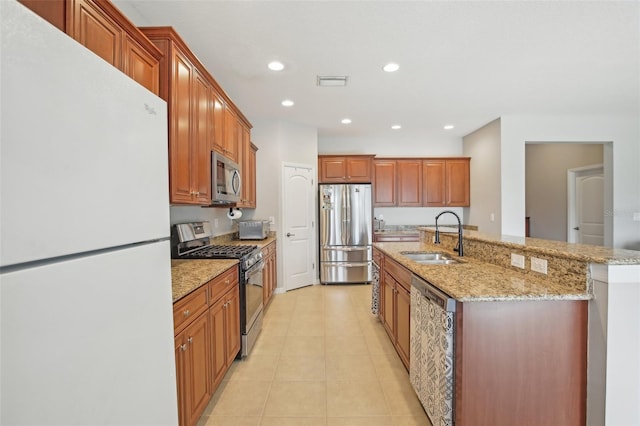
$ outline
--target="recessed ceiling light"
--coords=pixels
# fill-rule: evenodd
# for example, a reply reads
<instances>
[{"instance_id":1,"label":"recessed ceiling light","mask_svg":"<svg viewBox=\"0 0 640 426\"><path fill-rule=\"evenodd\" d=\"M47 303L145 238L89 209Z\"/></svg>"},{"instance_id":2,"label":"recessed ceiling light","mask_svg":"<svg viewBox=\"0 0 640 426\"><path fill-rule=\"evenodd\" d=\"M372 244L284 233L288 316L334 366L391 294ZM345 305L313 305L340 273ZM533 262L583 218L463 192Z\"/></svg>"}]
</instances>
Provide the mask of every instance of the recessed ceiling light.
<instances>
[{"instance_id":1,"label":"recessed ceiling light","mask_svg":"<svg viewBox=\"0 0 640 426\"><path fill-rule=\"evenodd\" d=\"M395 63L387 63L383 68L384 71L387 72L394 72L398 70L399 69L399 65Z\"/></svg>"},{"instance_id":2,"label":"recessed ceiling light","mask_svg":"<svg viewBox=\"0 0 640 426\"><path fill-rule=\"evenodd\" d=\"M348 118L345 118L341 120L341 123L344 124L351 124L352 122L352 120Z\"/></svg>"},{"instance_id":3,"label":"recessed ceiling light","mask_svg":"<svg viewBox=\"0 0 640 426\"><path fill-rule=\"evenodd\" d=\"M449 124L447 125L445 125L444 128L446 130L450 130L454 128L456 126Z\"/></svg>"},{"instance_id":4,"label":"recessed ceiling light","mask_svg":"<svg viewBox=\"0 0 640 426\"><path fill-rule=\"evenodd\" d=\"M290 107L294 105L294 102L292 100L286 99L281 102L282 105L286 107Z\"/></svg>"},{"instance_id":5,"label":"recessed ceiling light","mask_svg":"<svg viewBox=\"0 0 640 426\"><path fill-rule=\"evenodd\" d=\"M395 124L397 125L393 125L392 124L391 129L396 130L397 130L401 129L401 125L399 125Z\"/></svg>"},{"instance_id":6,"label":"recessed ceiling light","mask_svg":"<svg viewBox=\"0 0 640 426\"><path fill-rule=\"evenodd\" d=\"M273 61L268 64L268 68L274 71L280 71L284 69L284 64L278 61Z\"/></svg>"}]
</instances>

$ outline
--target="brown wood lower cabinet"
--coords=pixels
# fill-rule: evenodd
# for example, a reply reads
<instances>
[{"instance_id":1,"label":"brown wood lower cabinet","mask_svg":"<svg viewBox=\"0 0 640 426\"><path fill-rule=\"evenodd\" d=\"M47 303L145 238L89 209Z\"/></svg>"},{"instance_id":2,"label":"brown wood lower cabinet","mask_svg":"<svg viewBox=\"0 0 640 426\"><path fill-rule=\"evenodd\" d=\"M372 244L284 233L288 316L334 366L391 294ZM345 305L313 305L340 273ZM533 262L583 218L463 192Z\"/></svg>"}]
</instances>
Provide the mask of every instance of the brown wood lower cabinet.
<instances>
[{"instance_id":1,"label":"brown wood lower cabinet","mask_svg":"<svg viewBox=\"0 0 640 426\"><path fill-rule=\"evenodd\" d=\"M178 301L174 303L175 352L179 419L180 426L190 426L195 425L222 379L240 350L240 316L238 267L234 266Z\"/></svg>"},{"instance_id":2,"label":"brown wood lower cabinet","mask_svg":"<svg viewBox=\"0 0 640 426\"><path fill-rule=\"evenodd\" d=\"M381 272L380 295L380 318L405 368L409 369L410 331L410 297L411 273L391 259L386 257L384 261L384 272Z\"/></svg>"},{"instance_id":3,"label":"brown wood lower cabinet","mask_svg":"<svg viewBox=\"0 0 640 426\"><path fill-rule=\"evenodd\" d=\"M262 248L264 258L263 283L263 304L265 308L267 307L277 286L277 248L275 241Z\"/></svg>"}]
</instances>

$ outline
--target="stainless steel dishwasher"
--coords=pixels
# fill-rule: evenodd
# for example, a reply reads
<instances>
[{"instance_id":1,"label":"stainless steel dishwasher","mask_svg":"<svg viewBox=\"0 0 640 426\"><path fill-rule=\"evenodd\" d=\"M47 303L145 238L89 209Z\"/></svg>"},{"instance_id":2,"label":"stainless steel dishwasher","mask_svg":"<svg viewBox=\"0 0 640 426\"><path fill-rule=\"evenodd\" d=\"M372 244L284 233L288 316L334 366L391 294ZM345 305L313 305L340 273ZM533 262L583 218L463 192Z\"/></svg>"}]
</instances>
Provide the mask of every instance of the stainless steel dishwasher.
<instances>
[{"instance_id":1,"label":"stainless steel dishwasher","mask_svg":"<svg viewBox=\"0 0 640 426\"><path fill-rule=\"evenodd\" d=\"M410 321L410 381L433 425L446 426L454 424L454 401L455 389L454 358L455 316L456 301L435 287L413 274L412 279Z\"/></svg>"}]
</instances>

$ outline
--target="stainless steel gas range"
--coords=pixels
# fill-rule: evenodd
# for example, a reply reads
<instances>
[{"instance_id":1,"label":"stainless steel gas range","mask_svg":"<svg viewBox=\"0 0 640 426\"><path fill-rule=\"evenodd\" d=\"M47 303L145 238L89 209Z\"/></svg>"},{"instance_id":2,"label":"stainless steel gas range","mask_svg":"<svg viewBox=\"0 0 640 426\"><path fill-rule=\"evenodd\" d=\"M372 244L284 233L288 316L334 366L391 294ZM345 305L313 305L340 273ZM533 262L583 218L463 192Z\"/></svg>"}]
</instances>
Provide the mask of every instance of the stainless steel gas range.
<instances>
[{"instance_id":1,"label":"stainless steel gas range","mask_svg":"<svg viewBox=\"0 0 640 426\"><path fill-rule=\"evenodd\" d=\"M209 222L191 222L173 225L171 236L172 258L177 259L239 259L240 291L240 323L242 339L240 356L247 356L251 350L262 328L263 304L263 280L262 273L264 264L262 252L258 246L244 244L214 245L210 244L211 227Z\"/></svg>"}]
</instances>

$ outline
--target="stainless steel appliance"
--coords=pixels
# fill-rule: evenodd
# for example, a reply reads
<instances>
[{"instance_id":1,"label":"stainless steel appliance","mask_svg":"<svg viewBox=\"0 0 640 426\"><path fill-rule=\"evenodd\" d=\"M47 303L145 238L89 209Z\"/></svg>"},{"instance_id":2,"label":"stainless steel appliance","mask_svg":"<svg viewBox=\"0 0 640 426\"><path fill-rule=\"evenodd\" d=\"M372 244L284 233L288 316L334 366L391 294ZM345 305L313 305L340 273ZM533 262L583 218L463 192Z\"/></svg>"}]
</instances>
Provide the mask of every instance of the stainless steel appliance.
<instances>
[{"instance_id":1,"label":"stainless steel appliance","mask_svg":"<svg viewBox=\"0 0 640 426\"><path fill-rule=\"evenodd\" d=\"M267 238L269 231L270 226L269 221L265 220L247 220L243 221L238 221L238 238L242 240L261 240Z\"/></svg>"},{"instance_id":2,"label":"stainless steel appliance","mask_svg":"<svg viewBox=\"0 0 640 426\"><path fill-rule=\"evenodd\" d=\"M456 301L438 289L414 275L412 279L410 316L410 381L432 424L447 426L454 424L454 406L455 376L454 365L455 315Z\"/></svg>"},{"instance_id":3,"label":"stainless steel appliance","mask_svg":"<svg viewBox=\"0 0 640 426\"><path fill-rule=\"evenodd\" d=\"M241 189L241 178L239 165L230 159L223 156L216 152L212 152L211 157L211 174L212 204L232 204L240 201Z\"/></svg>"},{"instance_id":4,"label":"stainless steel appliance","mask_svg":"<svg viewBox=\"0 0 640 426\"><path fill-rule=\"evenodd\" d=\"M371 282L373 277L372 260L372 217L371 184L320 184L319 189L320 203L320 225L319 229L320 255L320 283L356 283Z\"/></svg>"},{"instance_id":5,"label":"stainless steel appliance","mask_svg":"<svg viewBox=\"0 0 640 426\"><path fill-rule=\"evenodd\" d=\"M1 57L0 216L0 389L0 424L178 424L178 416L172 316L167 141L167 103L14 0L0 4ZM82 69L81 77L73 71Z\"/></svg>"},{"instance_id":6,"label":"stainless steel appliance","mask_svg":"<svg viewBox=\"0 0 640 426\"><path fill-rule=\"evenodd\" d=\"M249 354L262 328L263 304L263 272L264 264L262 251L255 245L210 245L211 227L209 222L191 222L187 223L177 224L172 227L172 258L177 259L239 259L240 291L240 324L242 339L240 356L244 357Z\"/></svg>"}]
</instances>

